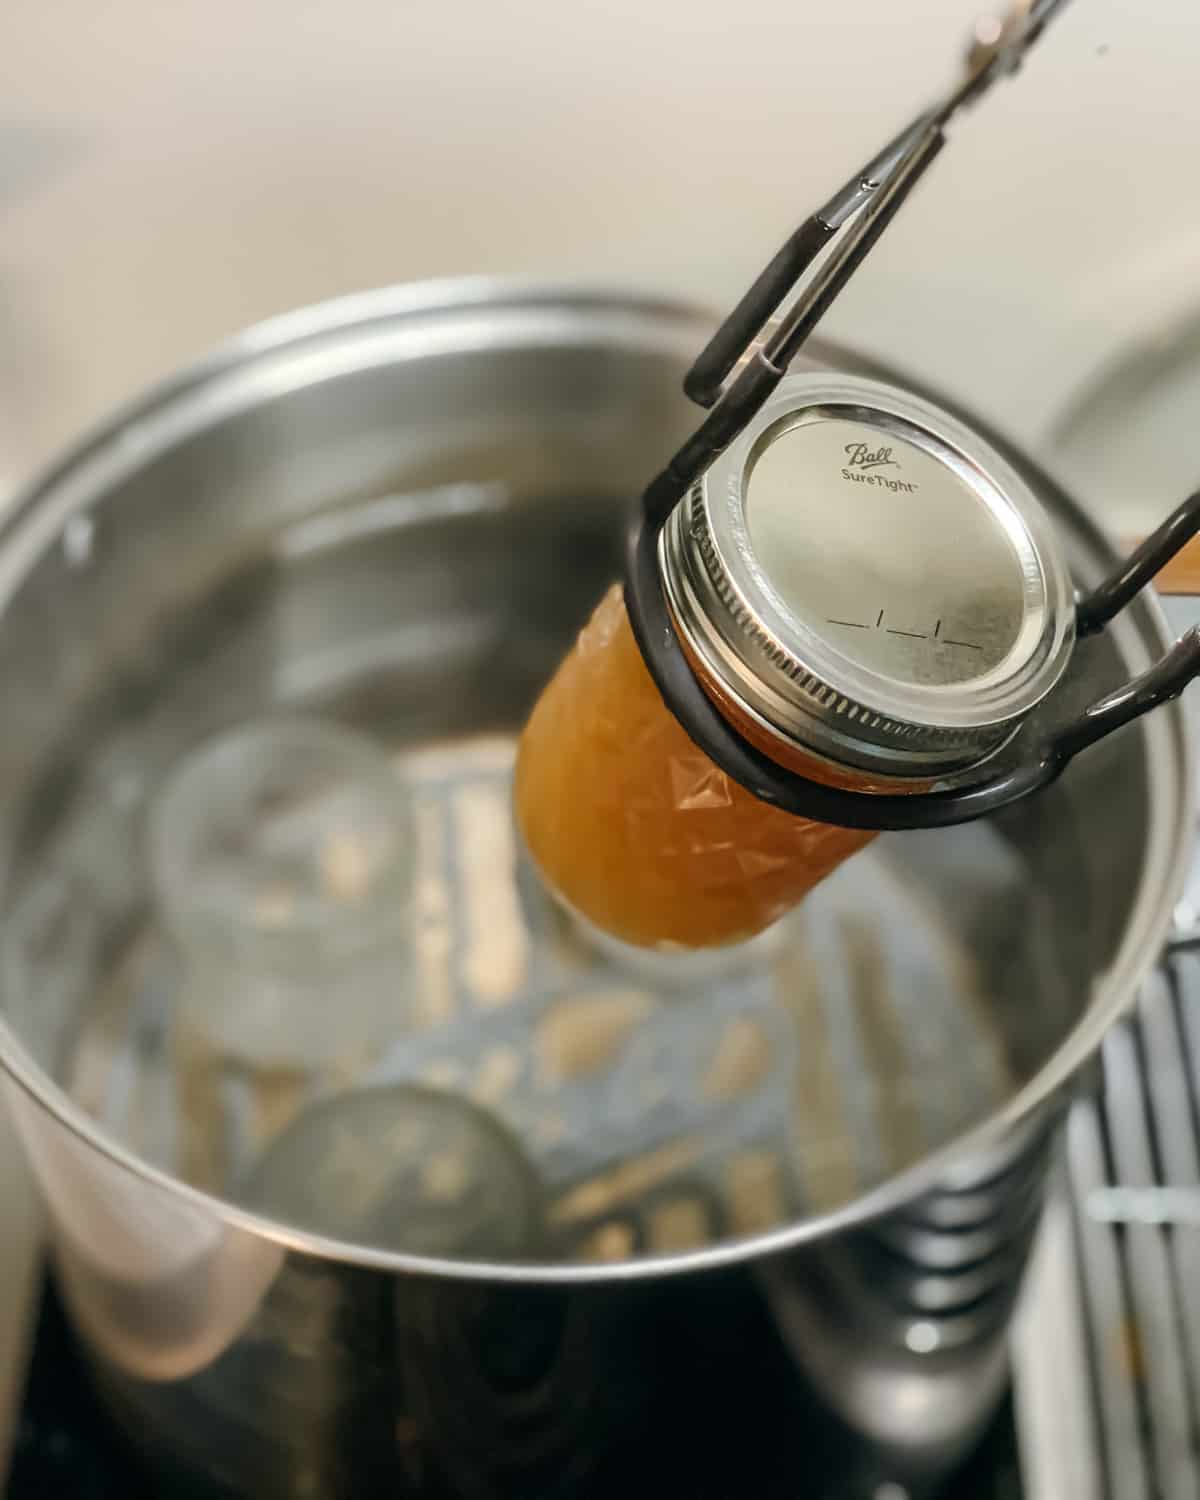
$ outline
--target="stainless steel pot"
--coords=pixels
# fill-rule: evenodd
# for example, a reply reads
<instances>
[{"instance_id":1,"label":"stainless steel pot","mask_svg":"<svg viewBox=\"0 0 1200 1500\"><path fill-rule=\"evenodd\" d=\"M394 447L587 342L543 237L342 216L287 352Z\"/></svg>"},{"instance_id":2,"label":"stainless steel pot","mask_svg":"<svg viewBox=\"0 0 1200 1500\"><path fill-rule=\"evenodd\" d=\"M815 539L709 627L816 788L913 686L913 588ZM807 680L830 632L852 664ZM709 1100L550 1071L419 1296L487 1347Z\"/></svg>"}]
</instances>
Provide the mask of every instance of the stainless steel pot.
<instances>
[{"instance_id":1,"label":"stainless steel pot","mask_svg":"<svg viewBox=\"0 0 1200 1500\"><path fill-rule=\"evenodd\" d=\"M0 690L7 714L0 751L5 1091L48 1206L59 1278L110 1400L142 1442L181 1473L259 1496L399 1492L478 1496L584 1493L585 1476L621 1475L617 1440L595 1452L583 1435L588 1412L644 1455L649 1431L675 1480L669 1426L661 1391L705 1363L699 1325L735 1328L780 1306L781 1291L728 1291L719 1270L794 1249L904 1207L915 1224L960 1212L959 1187L1002 1179L1028 1125L1085 1061L1160 946L1191 843L1190 782L1183 716L1173 705L1089 752L1043 797L984 826L885 839L807 903L762 992L719 974L720 1012L678 994L711 979L669 976L602 955L610 991L638 991L629 1030L668 1059L700 1056L719 1020L736 1040L758 1026L760 1070L744 1099L717 1081L697 1115L695 1090L635 1105L622 1073L573 1096L576 1157L524 1140L546 1187L548 1233L519 1254L422 1256L377 1239L254 1212L235 1184L173 1159L161 1142L122 1140L79 1078L79 1051L115 1066L100 1010L146 912L141 830L145 803L177 758L210 731L281 704L364 726L403 756L436 742L442 768L479 734L510 735L617 565L623 508L689 425L679 380L711 324L689 307L553 288L470 282L379 292L288 317L253 332L118 415L19 498L0 536ZM1168 637L1154 601L1139 598L1105 636L1084 644L1052 711L1067 714L1160 655ZM1114 561L1109 545L1049 478L1013 454L1055 515L1078 584L1096 581ZM495 989L470 1001L457 967L441 975L460 1012L459 1044L506 1026L504 1046L535 1055L538 1039ZM656 1203L690 1183L710 1210L706 1230L655 1240ZM523 874L481 922L553 923ZM317 1084L353 1094L376 1077L343 1073ZM863 362L824 347L812 359L861 370ZM915 1297L948 1297L926 1278ZM666 1346L689 1355L667 1369Z\"/></svg>"}]
</instances>

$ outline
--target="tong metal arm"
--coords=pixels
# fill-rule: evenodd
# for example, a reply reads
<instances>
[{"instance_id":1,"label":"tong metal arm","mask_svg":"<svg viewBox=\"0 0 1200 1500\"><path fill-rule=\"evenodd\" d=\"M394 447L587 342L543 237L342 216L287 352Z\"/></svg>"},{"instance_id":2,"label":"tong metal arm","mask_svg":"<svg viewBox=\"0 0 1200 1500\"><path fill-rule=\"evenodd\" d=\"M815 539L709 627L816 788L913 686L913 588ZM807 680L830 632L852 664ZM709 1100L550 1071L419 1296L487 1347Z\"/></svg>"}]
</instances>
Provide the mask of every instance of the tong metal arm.
<instances>
[{"instance_id":1,"label":"tong metal arm","mask_svg":"<svg viewBox=\"0 0 1200 1500\"><path fill-rule=\"evenodd\" d=\"M983 23L976 29L963 78L941 102L917 117L797 229L764 269L702 351L683 382L686 394L699 405L711 408L709 416L648 487L642 500L649 524L660 524L696 479L752 419L787 372L788 367L944 146L947 127L960 111L977 101L997 80L1016 71L1033 43L1068 0L1017 0L1005 20ZM826 249L829 254L768 337L754 348L768 321ZM728 387L725 382L741 359L752 356Z\"/></svg>"}]
</instances>

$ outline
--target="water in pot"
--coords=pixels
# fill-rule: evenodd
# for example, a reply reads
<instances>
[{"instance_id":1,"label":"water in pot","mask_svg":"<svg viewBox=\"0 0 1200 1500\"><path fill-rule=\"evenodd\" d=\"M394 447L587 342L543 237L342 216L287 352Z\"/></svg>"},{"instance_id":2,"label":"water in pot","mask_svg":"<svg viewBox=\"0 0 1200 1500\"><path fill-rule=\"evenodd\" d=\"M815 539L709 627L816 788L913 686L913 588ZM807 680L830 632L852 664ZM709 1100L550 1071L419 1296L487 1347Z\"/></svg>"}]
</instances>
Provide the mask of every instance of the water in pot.
<instances>
[{"instance_id":1,"label":"water in pot","mask_svg":"<svg viewBox=\"0 0 1200 1500\"><path fill-rule=\"evenodd\" d=\"M380 293L272 323L122 413L36 484L7 516L0 551L5 1090L48 1205L58 1276L110 1403L151 1452L204 1483L257 1494L367 1494L382 1474L415 1495L578 1494L626 1472L581 1440L580 1411L598 1409L623 1440L665 1453L663 1347L697 1349L691 1294L722 1325L721 1269L793 1252L955 1186L999 1181L1041 1144L1040 1115L1125 1003L1158 947L1188 852L1189 791L1182 715L1172 706L1087 753L1057 787L984 825L883 838L766 939L713 961L638 957L566 920L521 855L508 808L513 733L617 569L625 505L690 422L679 379L710 325L692 309L598 293L471 283ZM396 783L350 812L357 841L336 843L321 878L361 895L378 872L392 918L357 928L355 1003L277 937L306 890L271 891L250 958L242 903L203 903L229 887L230 858L289 848L297 823L259 822L245 801L218 844L193 843L181 878L171 839L225 794L210 779L180 814L177 777L250 724L304 739L310 766ZM1082 644L1056 711L1068 713L1161 655L1166 636L1154 602L1140 599L1104 637ZM1054 515L1077 583L1097 580L1114 560L1108 546L1052 482L1013 454ZM795 1343L803 1323L777 1270L735 1296L736 1320L775 1317ZM181 980L199 910L208 960L200 987ZM313 1026L237 1026L295 1000ZM270 755L249 756L263 788L256 809L279 802ZM826 347L808 361L853 370L860 362ZM173 871L176 921L164 920L164 865Z\"/></svg>"}]
</instances>

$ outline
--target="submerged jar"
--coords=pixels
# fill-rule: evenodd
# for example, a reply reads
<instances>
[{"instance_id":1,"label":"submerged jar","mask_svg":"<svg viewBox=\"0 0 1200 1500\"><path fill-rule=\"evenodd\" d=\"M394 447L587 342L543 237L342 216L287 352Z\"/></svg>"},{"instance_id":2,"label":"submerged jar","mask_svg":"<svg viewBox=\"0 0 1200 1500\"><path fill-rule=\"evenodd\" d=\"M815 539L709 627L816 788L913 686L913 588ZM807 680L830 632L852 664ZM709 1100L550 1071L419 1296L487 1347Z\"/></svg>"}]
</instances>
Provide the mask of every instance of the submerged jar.
<instances>
[{"instance_id":1,"label":"submerged jar","mask_svg":"<svg viewBox=\"0 0 1200 1500\"><path fill-rule=\"evenodd\" d=\"M287 717L241 725L199 746L173 768L153 806L149 821L149 874L159 916L178 953L178 1007L198 1036L217 1052L251 1067L310 1071L348 1063L385 1046L411 1022L415 834L412 804L385 751L360 733L317 720Z\"/></svg>"},{"instance_id":2,"label":"submerged jar","mask_svg":"<svg viewBox=\"0 0 1200 1500\"><path fill-rule=\"evenodd\" d=\"M659 572L679 641L701 686L732 727L779 765L815 781L863 792L923 792L994 754L1061 677L1074 643L1073 591L1048 519L1025 480L999 452L952 416L907 392L857 377L815 371L790 378L677 506L659 538ZM539 700L521 738L515 782L516 813L528 848L551 889L586 920L627 943L705 947L746 940L775 921L874 835L794 816L760 800L716 766L667 709L640 655L618 588L607 595Z\"/></svg>"}]
</instances>

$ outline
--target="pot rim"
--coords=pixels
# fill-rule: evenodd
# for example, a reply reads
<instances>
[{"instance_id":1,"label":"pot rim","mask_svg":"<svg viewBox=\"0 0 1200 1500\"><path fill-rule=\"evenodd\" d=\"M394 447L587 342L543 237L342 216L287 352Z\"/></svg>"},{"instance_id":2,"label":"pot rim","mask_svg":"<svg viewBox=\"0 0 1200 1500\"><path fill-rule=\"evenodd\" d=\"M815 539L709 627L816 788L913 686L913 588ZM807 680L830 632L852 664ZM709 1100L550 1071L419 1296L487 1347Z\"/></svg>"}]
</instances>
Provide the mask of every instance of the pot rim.
<instances>
[{"instance_id":1,"label":"pot rim","mask_svg":"<svg viewBox=\"0 0 1200 1500\"><path fill-rule=\"evenodd\" d=\"M291 1251L392 1273L500 1283L600 1284L707 1270L791 1249L862 1223L910 1200L965 1155L984 1150L1046 1103L1094 1052L1108 1026L1119 1017L1154 964L1167 935L1176 898L1186 877L1193 842L1195 778L1191 737L1183 708L1173 702L1146 723L1151 801L1145 874L1111 969L1095 981L1092 1001L1057 1049L1028 1081L987 1118L845 1205L799 1222L687 1252L599 1264L451 1260L390 1251L289 1227L194 1187L140 1158L101 1129L33 1059L0 1011L0 1065L14 1085L84 1144L155 1188L210 1215L228 1230L247 1233ZM17 492L0 517L0 618L31 554L39 555L47 528L33 524L45 510L56 535L64 517L111 467L136 467L178 439L171 417L235 371L242 374L270 356L375 323L484 311L611 314L646 322L676 323L698 349L716 320L709 311L671 296L568 280L483 276L408 283L351 294L270 318L219 344L211 353L157 382L101 420ZM1071 509L1074 522L1090 546L1113 553L1101 530L1047 474L972 417L972 424ZM904 377L825 341L814 341L810 352L835 356L852 368L896 382ZM1157 600L1147 593L1140 601L1160 652L1172 639ZM1180 786L1174 803L1155 791L1172 756ZM918 381L905 382L910 388L927 395Z\"/></svg>"}]
</instances>

